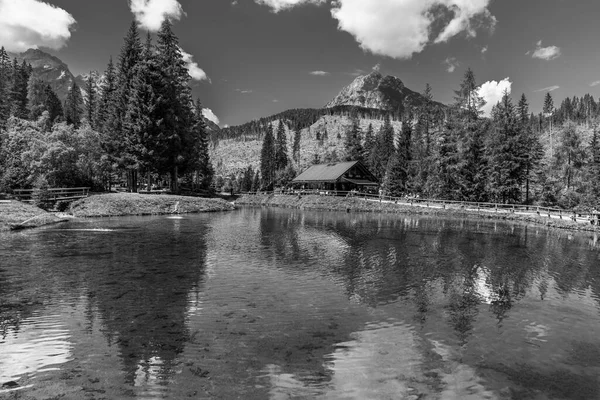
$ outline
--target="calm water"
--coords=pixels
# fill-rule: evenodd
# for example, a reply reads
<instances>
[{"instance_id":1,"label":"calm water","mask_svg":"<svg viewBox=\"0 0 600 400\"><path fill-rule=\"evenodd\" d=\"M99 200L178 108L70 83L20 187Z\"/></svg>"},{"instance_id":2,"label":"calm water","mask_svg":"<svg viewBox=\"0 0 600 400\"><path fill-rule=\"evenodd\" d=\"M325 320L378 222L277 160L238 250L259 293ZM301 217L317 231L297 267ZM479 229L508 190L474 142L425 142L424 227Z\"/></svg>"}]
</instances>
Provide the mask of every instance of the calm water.
<instances>
[{"instance_id":1,"label":"calm water","mask_svg":"<svg viewBox=\"0 0 600 400\"><path fill-rule=\"evenodd\" d=\"M119 399L123 398L332 399L600 399L600 244L597 237L511 224L480 221L310 212L251 208L228 213L184 216L180 219L153 217L94 220L17 233L0 234L0 384L15 381L20 387L0 389L0 398Z\"/></svg>"}]
</instances>

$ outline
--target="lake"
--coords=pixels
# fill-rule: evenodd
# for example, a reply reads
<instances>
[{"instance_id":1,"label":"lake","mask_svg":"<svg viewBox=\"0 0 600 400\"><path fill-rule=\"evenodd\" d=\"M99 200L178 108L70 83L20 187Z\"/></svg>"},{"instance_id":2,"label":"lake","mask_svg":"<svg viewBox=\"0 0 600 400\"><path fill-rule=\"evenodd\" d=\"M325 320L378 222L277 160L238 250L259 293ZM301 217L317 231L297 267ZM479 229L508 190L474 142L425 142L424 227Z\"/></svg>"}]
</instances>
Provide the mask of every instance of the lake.
<instances>
[{"instance_id":1,"label":"lake","mask_svg":"<svg viewBox=\"0 0 600 400\"><path fill-rule=\"evenodd\" d=\"M195 215L94 219L15 233L0 233L0 375L0 398L122 399L201 398L242 399L600 399L600 244L597 236L518 224L480 220L388 215L334 213L262 208L243 208L233 212Z\"/></svg>"}]
</instances>

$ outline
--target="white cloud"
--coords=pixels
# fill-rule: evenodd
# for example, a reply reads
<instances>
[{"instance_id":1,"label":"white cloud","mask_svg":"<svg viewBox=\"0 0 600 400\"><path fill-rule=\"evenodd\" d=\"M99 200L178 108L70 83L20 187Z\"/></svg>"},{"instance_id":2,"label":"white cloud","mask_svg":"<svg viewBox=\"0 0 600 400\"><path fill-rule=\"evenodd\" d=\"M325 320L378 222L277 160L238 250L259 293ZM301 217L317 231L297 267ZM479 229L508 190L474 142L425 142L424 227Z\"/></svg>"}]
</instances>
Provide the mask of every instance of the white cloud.
<instances>
[{"instance_id":1,"label":"white cloud","mask_svg":"<svg viewBox=\"0 0 600 400\"><path fill-rule=\"evenodd\" d=\"M488 47L487 45L483 47L482 46L481 53L484 54L488 51Z\"/></svg>"},{"instance_id":2,"label":"white cloud","mask_svg":"<svg viewBox=\"0 0 600 400\"><path fill-rule=\"evenodd\" d=\"M444 60L443 64L445 64L447 72L452 73L453 73L460 64L455 57L448 57L448 58Z\"/></svg>"},{"instance_id":3,"label":"white cloud","mask_svg":"<svg viewBox=\"0 0 600 400\"><path fill-rule=\"evenodd\" d=\"M130 0L130 10L134 15L140 26L149 31L158 31L163 21L167 18L178 20L185 14L181 5L177 0Z\"/></svg>"},{"instance_id":4,"label":"white cloud","mask_svg":"<svg viewBox=\"0 0 600 400\"><path fill-rule=\"evenodd\" d=\"M296 6L307 4L321 4L326 2L326 0L255 0L255 2L259 4L268 6L272 8L274 12L278 13L277 12L295 7Z\"/></svg>"},{"instance_id":5,"label":"white cloud","mask_svg":"<svg viewBox=\"0 0 600 400\"><path fill-rule=\"evenodd\" d=\"M330 75L330 73L325 71L318 70L316 71L312 71L311 70L310 75L319 76L325 76Z\"/></svg>"},{"instance_id":6,"label":"white cloud","mask_svg":"<svg viewBox=\"0 0 600 400\"><path fill-rule=\"evenodd\" d=\"M551 86L539 89L534 91L535 92L550 92L556 90L560 88L560 86L556 85L552 85L554 86Z\"/></svg>"},{"instance_id":7,"label":"white cloud","mask_svg":"<svg viewBox=\"0 0 600 400\"><path fill-rule=\"evenodd\" d=\"M71 28L76 22L72 15L63 9L38 0L0 0L0 45L4 46L7 51L20 52L32 48L45 47L55 49L61 49L71 37Z\"/></svg>"},{"instance_id":8,"label":"white cloud","mask_svg":"<svg viewBox=\"0 0 600 400\"><path fill-rule=\"evenodd\" d=\"M491 0L334 0L333 4L332 15L338 22L338 28L353 35L363 50L376 54L401 59L411 58L413 54L422 51L426 45L431 42L430 37L433 22L439 22L440 14L433 11L441 6L452 13L452 19L443 28L439 34L434 40L435 43L445 42L462 32L472 37L476 35L476 28L483 26L493 29L497 20L492 16L487 8Z\"/></svg>"},{"instance_id":9,"label":"white cloud","mask_svg":"<svg viewBox=\"0 0 600 400\"><path fill-rule=\"evenodd\" d=\"M590 87L594 87L598 85L600 85L600 80L598 80L590 83Z\"/></svg>"},{"instance_id":10,"label":"white cloud","mask_svg":"<svg viewBox=\"0 0 600 400\"><path fill-rule=\"evenodd\" d=\"M193 59L192 55L186 52L180 47L180 51L189 73L192 79L199 81L206 80L211 83L211 81L206 74Z\"/></svg>"},{"instance_id":11,"label":"white cloud","mask_svg":"<svg viewBox=\"0 0 600 400\"><path fill-rule=\"evenodd\" d=\"M213 122L218 125L219 125L219 119L210 108L203 108L202 111L203 116L207 119Z\"/></svg>"},{"instance_id":12,"label":"white cloud","mask_svg":"<svg viewBox=\"0 0 600 400\"><path fill-rule=\"evenodd\" d=\"M478 91L478 95L482 97L487 102L483 108L484 116L489 116L493 107L501 100L506 90L509 94L511 93L512 83L508 77L500 81L490 81L486 82L479 87Z\"/></svg>"},{"instance_id":13,"label":"white cloud","mask_svg":"<svg viewBox=\"0 0 600 400\"><path fill-rule=\"evenodd\" d=\"M234 90L242 94L248 94L253 93L253 90L248 89L246 90L236 89Z\"/></svg>"},{"instance_id":14,"label":"white cloud","mask_svg":"<svg viewBox=\"0 0 600 400\"><path fill-rule=\"evenodd\" d=\"M547 60L551 60L560 57L561 51L559 47L555 46L542 47L542 42L541 40L537 42L535 50L527 52L526 55L532 54L532 58Z\"/></svg>"}]
</instances>

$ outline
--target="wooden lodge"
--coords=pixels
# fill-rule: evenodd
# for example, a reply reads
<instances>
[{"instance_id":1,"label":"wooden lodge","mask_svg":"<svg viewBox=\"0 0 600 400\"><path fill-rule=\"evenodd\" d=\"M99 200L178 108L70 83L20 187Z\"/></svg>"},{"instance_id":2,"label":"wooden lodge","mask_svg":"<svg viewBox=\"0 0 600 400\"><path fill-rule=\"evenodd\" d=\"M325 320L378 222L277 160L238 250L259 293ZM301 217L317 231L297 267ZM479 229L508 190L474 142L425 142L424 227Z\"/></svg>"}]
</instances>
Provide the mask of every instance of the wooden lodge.
<instances>
[{"instance_id":1,"label":"wooden lodge","mask_svg":"<svg viewBox=\"0 0 600 400\"><path fill-rule=\"evenodd\" d=\"M377 179L367 168L361 161L349 161L347 162L342 162L313 165L292 180L292 186L296 189L307 189L329 191L338 191L347 192L355 190L362 192L377 192L379 184Z\"/></svg>"}]
</instances>

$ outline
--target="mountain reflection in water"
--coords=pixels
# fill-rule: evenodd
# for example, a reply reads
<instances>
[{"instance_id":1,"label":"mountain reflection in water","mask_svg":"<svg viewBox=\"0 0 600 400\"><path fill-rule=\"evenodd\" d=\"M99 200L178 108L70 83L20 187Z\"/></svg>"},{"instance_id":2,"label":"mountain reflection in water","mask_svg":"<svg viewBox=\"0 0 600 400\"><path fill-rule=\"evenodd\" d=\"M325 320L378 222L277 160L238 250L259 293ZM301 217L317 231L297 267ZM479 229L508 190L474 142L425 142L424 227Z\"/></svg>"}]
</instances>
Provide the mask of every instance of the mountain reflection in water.
<instances>
[{"instance_id":1,"label":"mountain reflection in water","mask_svg":"<svg viewBox=\"0 0 600 400\"><path fill-rule=\"evenodd\" d=\"M17 392L36 398L287 398L422 399L547 398L600 399L600 261L597 237L522 225L484 221L249 208L226 214L192 215L177 219L150 217L93 220L40 230L0 235L0 384L14 380L20 387L0 389L0 398L10 398Z\"/></svg>"}]
</instances>

